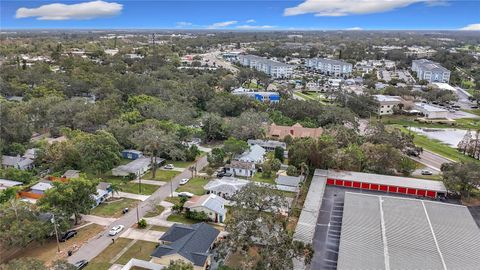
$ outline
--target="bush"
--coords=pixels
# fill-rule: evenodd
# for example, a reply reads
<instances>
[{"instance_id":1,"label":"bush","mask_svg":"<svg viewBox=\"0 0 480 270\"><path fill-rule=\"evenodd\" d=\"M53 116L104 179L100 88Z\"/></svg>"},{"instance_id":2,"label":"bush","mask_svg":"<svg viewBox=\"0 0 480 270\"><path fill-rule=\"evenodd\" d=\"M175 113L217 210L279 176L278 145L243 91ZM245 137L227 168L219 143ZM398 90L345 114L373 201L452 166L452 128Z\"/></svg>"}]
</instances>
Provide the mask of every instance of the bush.
<instances>
[{"instance_id":1,"label":"bush","mask_svg":"<svg viewBox=\"0 0 480 270\"><path fill-rule=\"evenodd\" d=\"M139 226L137 227L143 229L147 227L147 221L144 219L140 219L142 220L139 220L137 224Z\"/></svg>"},{"instance_id":2,"label":"bush","mask_svg":"<svg viewBox=\"0 0 480 270\"><path fill-rule=\"evenodd\" d=\"M288 167L286 172L288 176L298 176L298 171L296 167L291 165L289 166Z\"/></svg>"},{"instance_id":3,"label":"bush","mask_svg":"<svg viewBox=\"0 0 480 270\"><path fill-rule=\"evenodd\" d=\"M201 212L193 211L187 211L185 214L186 218L193 219L191 220L204 221L209 221L210 219L206 213L202 211Z\"/></svg>"},{"instance_id":4,"label":"bush","mask_svg":"<svg viewBox=\"0 0 480 270\"><path fill-rule=\"evenodd\" d=\"M274 157L282 162L284 161L284 149L281 147L276 147L274 151Z\"/></svg>"}]
</instances>

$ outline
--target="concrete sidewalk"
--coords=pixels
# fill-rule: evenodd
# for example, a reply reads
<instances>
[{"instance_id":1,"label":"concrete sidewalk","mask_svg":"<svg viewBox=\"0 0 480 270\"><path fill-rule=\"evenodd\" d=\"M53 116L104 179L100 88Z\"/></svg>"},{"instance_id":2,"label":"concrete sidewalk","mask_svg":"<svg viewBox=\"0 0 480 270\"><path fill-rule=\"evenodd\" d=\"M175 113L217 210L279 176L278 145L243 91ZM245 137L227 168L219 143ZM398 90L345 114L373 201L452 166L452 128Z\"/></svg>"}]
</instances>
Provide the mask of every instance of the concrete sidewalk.
<instances>
[{"instance_id":1,"label":"concrete sidewalk","mask_svg":"<svg viewBox=\"0 0 480 270\"><path fill-rule=\"evenodd\" d=\"M130 193L122 192L118 192L118 194L115 194L114 197L119 197L133 199L143 201L147 200L150 197L147 195L142 195Z\"/></svg>"},{"instance_id":2,"label":"concrete sidewalk","mask_svg":"<svg viewBox=\"0 0 480 270\"><path fill-rule=\"evenodd\" d=\"M141 181L136 179L136 180L129 181L132 183L137 183L141 182L142 184L146 184L153 185L162 186L166 184L167 182L162 181L150 180L142 179Z\"/></svg>"}]
</instances>

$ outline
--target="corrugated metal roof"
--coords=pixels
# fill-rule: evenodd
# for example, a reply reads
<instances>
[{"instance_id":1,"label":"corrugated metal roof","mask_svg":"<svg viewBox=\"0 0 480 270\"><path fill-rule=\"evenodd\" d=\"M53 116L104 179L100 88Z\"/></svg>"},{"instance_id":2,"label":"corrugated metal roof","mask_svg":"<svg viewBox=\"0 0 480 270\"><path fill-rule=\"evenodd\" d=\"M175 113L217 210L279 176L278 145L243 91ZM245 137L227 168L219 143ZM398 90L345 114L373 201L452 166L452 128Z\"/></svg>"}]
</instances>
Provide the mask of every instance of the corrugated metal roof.
<instances>
[{"instance_id":1,"label":"corrugated metal roof","mask_svg":"<svg viewBox=\"0 0 480 270\"><path fill-rule=\"evenodd\" d=\"M449 269L478 270L480 265L480 231L466 207L456 205L413 199L371 195L346 192L345 199L337 270L348 269L366 270L377 269Z\"/></svg>"},{"instance_id":2,"label":"corrugated metal roof","mask_svg":"<svg viewBox=\"0 0 480 270\"><path fill-rule=\"evenodd\" d=\"M312 243L318 218L319 212L321 205L326 184L326 176L325 171L321 170L316 170L311 182L309 190L307 196L305 200L304 205L297 224L293 238L294 240L301 241L305 243Z\"/></svg>"},{"instance_id":3,"label":"corrugated metal roof","mask_svg":"<svg viewBox=\"0 0 480 270\"><path fill-rule=\"evenodd\" d=\"M446 193L447 191L444 185L441 181L426 180L413 178L401 177L396 176L384 175L365 173L345 171L328 170L328 178L353 181L358 181L382 185L396 186L419 189L429 190Z\"/></svg>"}]
</instances>

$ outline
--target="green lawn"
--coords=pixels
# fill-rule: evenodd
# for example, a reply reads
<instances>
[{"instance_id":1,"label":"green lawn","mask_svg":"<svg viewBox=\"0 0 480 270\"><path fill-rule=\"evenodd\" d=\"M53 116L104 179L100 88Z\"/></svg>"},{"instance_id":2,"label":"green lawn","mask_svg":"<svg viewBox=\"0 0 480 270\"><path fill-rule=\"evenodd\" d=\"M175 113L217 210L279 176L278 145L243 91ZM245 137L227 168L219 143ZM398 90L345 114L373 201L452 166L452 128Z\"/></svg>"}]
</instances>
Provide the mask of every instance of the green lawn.
<instances>
[{"instance_id":1,"label":"green lawn","mask_svg":"<svg viewBox=\"0 0 480 270\"><path fill-rule=\"evenodd\" d=\"M142 179L151 180L155 180L168 182L169 181L177 175L181 173L180 172L171 170L165 170L157 169L156 173L155 178L153 178L152 171L150 171L142 177Z\"/></svg>"},{"instance_id":2,"label":"green lawn","mask_svg":"<svg viewBox=\"0 0 480 270\"><path fill-rule=\"evenodd\" d=\"M164 163L167 164L173 164L175 168L187 168L196 162L192 161L176 161L168 160Z\"/></svg>"},{"instance_id":3,"label":"green lawn","mask_svg":"<svg viewBox=\"0 0 480 270\"><path fill-rule=\"evenodd\" d=\"M196 177L191 179L188 183L184 185L179 187L176 191L179 192L188 192L192 193L196 195L201 195L205 194L205 190L203 188L209 181L209 179L207 179L200 177Z\"/></svg>"},{"instance_id":4,"label":"green lawn","mask_svg":"<svg viewBox=\"0 0 480 270\"><path fill-rule=\"evenodd\" d=\"M97 208L92 209L91 214L94 215L104 217L119 217L122 215L122 211L124 208L128 208L132 209L136 207L139 202L140 201L126 198L121 198L119 199L115 199L115 201L105 202L96 207Z\"/></svg>"},{"instance_id":5,"label":"green lawn","mask_svg":"<svg viewBox=\"0 0 480 270\"><path fill-rule=\"evenodd\" d=\"M464 110L467 112L480 116L480 109L473 109L471 110Z\"/></svg>"},{"instance_id":6,"label":"green lawn","mask_svg":"<svg viewBox=\"0 0 480 270\"><path fill-rule=\"evenodd\" d=\"M115 263L125 265L130 259L134 258L148 261L152 258L150 256L155 249L155 248L158 243L154 242L150 242L141 240L139 240L129 248Z\"/></svg>"},{"instance_id":7,"label":"green lawn","mask_svg":"<svg viewBox=\"0 0 480 270\"><path fill-rule=\"evenodd\" d=\"M189 219L185 217L181 214L171 214L167 219L167 221L175 222L179 223L188 224L193 224L198 223L198 221L190 219Z\"/></svg>"},{"instance_id":8,"label":"green lawn","mask_svg":"<svg viewBox=\"0 0 480 270\"><path fill-rule=\"evenodd\" d=\"M438 128L451 128L453 127L463 129L480 129L480 119L471 119L467 118L461 119L456 119L454 125L435 123L422 123L413 120L417 117L411 116L393 115L391 116L382 116L381 121L383 123L386 125L397 125L415 127Z\"/></svg>"},{"instance_id":9,"label":"green lawn","mask_svg":"<svg viewBox=\"0 0 480 270\"><path fill-rule=\"evenodd\" d=\"M107 270L111 267L110 260L112 259L124 248L133 240L125 238L117 238L114 244L111 244L96 257L90 261L86 268L83 269L87 270Z\"/></svg>"},{"instance_id":10,"label":"green lawn","mask_svg":"<svg viewBox=\"0 0 480 270\"><path fill-rule=\"evenodd\" d=\"M121 186L121 191L129 193L145 195L150 195L154 193L160 186L155 185L143 184L142 182L141 187L141 192L140 192L138 183L133 183L129 182L122 185Z\"/></svg>"},{"instance_id":11,"label":"green lawn","mask_svg":"<svg viewBox=\"0 0 480 270\"><path fill-rule=\"evenodd\" d=\"M156 205L155 209L149 212L144 215L145 218L154 217L160 215L165 209L164 207L160 205Z\"/></svg>"},{"instance_id":12,"label":"green lawn","mask_svg":"<svg viewBox=\"0 0 480 270\"><path fill-rule=\"evenodd\" d=\"M178 197L168 197L164 200L166 201L174 204L180 203L180 198Z\"/></svg>"},{"instance_id":13,"label":"green lawn","mask_svg":"<svg viewBox=\"0 0 480 270\"><path fill-rule=\"evenodd\" d=\"M167 227L154 225L149 229L151 230L165 232L169 230L169 227Z\"/></svg>"},{"instance_id":14,"label":"green lawn","mask_svg":"<svg viewBox=\"0 0 480 270\"><path fill-rule=\"evenodd\" d=\"M261 182L271 184L275 184L275 174L272 173L271 177L265 178L262 176L262 173L257 173L250 179L257 182Z\"/></svg>"}]
</instances>

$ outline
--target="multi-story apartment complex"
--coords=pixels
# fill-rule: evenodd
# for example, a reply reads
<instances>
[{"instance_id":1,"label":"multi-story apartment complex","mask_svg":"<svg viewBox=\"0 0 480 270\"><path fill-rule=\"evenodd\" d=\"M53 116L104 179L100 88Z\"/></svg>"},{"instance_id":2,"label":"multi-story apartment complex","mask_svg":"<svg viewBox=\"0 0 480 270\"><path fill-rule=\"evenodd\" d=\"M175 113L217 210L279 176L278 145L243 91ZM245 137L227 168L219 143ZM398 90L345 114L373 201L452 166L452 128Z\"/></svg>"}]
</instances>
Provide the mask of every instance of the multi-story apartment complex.
<instances>
[{"instance_id":1,"label":"multi-story apartment complex","mask_svg":"<svg viewBox=\"0 0 480 270\"><path fill-rule=\"evenodd\" d=\"M343 61L331 59L323 58L312 58L306 60L306 66L312 68L317 69L324 73L328 75L340 76L344 76L349 74L353 71L352 70L353 65L349 63Z\"/></svg>"},{"instance_id":2,"label":"multi-story apartment complex","mask_svg":"<svg viewBox=\"0 0 480 270\"><path fill-rule=\"evenodd\" d=\"M263 72L275 78L288 78L292 75L293 71L293 66L287 64L257 56L253 55L239 55L238 60L241 65L250 67Z\"/></svg>"},{"instance_id":3,"label":"multi-story apartment complex","mask_svg":"<svg viewBox=\"0 0 480 270\"><path fill-rule=\"evenodd\" d=\"M416 72L418 80L425 80L430 83L435 82L439 82L448 83L450 78L450 74L451 72L437 63L426 59L421 59L417 60L412 60L412 70Z\"/></svg>"}]
</instances>

